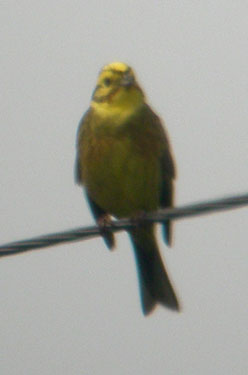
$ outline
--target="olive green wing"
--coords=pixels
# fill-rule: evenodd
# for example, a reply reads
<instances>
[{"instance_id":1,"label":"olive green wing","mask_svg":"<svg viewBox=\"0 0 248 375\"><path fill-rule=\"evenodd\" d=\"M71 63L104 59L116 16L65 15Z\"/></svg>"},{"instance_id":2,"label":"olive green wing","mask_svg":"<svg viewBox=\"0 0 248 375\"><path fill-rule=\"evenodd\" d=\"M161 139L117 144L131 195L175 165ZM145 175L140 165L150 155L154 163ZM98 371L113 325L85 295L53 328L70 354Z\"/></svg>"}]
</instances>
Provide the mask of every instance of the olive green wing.
<instances>
[{"instance_id":1,"label":"olive green wing","mask_svg":"<svg viewBox=\"0 0 248 375\"><path fill-rule=\"evenodd\" d=\"M163 177L160 202L162 208L172 208L174 203L174 183L172 178L170 177L165 173L164 174L165 169L163 169L164 164L167 163L167 155L164 155L161 162L162 167ZM171 246L172 242L172 224L171 220L166 220L163 225L163 234L165 242L170 246Z\"/></svg>"},{"instance_id":2,"label":"olive green wing","mask_svg":"<svg viewBox=\"0 0 248 375\"><path fill-rule=\"evenodd\" d=\"M174 180L176 176L175 164L169 140L166 131L163 126L158 116L151 110L153 128L156 133L156 137L159 141L158 147L160 150L159 156L160 168L161 166L162 181L160 201L161 208L168 208L173 207L174 201ZM170 220L166 220L163 225L163 229L164 239L166 243L170 246L172 241L172 224Z\"/></svg>"},{"instance_id":3,"label":"olive green wing","mask_svg":"<svg viewBox=\"0 0 248 375\"><path fill-rule=\"evenodd\" d=\"M162 185L160 203L162 208L169 208L173 207L174 203L174 181L176 174L175 167L175 163L172 154L171 149L167 135L164 129L162 128L164 134L162 138L163 142L162 153L160 163L161 163L162 179ZM172 242L172 223L169 219L164 222L163 229L164 239L166 243L170 246Z\"/></svg>"},{"instance_id":4,"label":"olive green wing","mask_svg":"<svg viewBox=\"0 0 248 375\"><path fill-rule=\"evenodd\" d=\"M80 150L82 146L83 142L83 138L85 135L85 133L89 124L91 116L91 113L90 108L84 115L80 121L77 132L76 141L76 155L75 166L74 171L75 181L77 184L82 185L83 183L83 171L82 158L80 158Z\"/></svg>"},{"instance_id":5,"label":"olive green wing","mask_svg":"<svg viewBox=\"0 0 248 375\"><path fill-rule=\"evenodd\" d=\"M80 151L83 143L83 139L89 130L89 126L91 119L92 113L90 109L85 113L79 124L77 135L77 146L75 166L75 182L81 185L84 183L83 178L83 166L82 159L80 156L81 152ZM86 197L88 201L90 209L91 209L93 216L98 224L98 226L101 220L109 215L105 211L92 200L87 191L86 192ZM111 249L114 247L115 243L113 233L102 227L101 229L103 238L108 248Z\"/></svg>"},{"instance_id":6,"label":"olive green wing","mask_svg":"<svg viewBox=\"0 0 248 375\"><path fill-rule=\"evenodd\" d=\"M104 226L104 221L108 222L110 219L110 215L109 215L97 204L93 201L87 192L86 191L86 196L92 213L98 225L105 243L109 249L113 249L115 245L115 242L113 233Z\"/></svg>"}]
</instances>

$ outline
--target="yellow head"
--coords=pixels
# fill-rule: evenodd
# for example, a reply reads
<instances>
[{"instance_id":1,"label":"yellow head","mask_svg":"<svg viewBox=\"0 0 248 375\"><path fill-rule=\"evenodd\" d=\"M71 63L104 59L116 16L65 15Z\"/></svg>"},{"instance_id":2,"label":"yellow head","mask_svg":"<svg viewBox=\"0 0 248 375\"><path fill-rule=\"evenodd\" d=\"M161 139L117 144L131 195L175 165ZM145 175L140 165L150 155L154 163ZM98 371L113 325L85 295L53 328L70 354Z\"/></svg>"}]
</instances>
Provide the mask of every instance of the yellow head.
<instances>
[{"instance_id":1,"label":"yellow head","mask_svg":"<svg viewBox=\"0 0 248 375\"><path fill-rule=\"evenodd\" d=\"M91 106L104 117L125 117L134 112L144 103L144 95L137 83L132 68L121 62L115 62L108 65L104 66L99 75L96 87L93 93Z\"/></svg>"}]
</instances>

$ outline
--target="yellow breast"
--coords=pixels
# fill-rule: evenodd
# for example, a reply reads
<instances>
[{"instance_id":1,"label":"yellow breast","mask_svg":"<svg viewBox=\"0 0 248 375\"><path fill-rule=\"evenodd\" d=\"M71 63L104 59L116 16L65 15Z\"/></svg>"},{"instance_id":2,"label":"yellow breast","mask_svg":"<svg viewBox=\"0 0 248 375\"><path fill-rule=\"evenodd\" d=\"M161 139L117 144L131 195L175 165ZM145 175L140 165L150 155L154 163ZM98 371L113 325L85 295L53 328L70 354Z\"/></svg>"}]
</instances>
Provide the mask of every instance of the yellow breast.
<instances>
[{"instance_id":1,"label":"yellow breast","mask_svg":"<svg viewBox=\"0 0 248 375\"><path fill-rule=\"evenodd\" d=\"M146 211L157 210L159 203L161 176L159 162L157 157L151 153L143 151L137 145L131 134L126 134L118 137L108 135L99 137L95 135L88 140L82 150L83 170L83 178L85 186L93 200L102 208L113 215L119 217L127 217L141 211Z\"/></svg>"}]
</instances>

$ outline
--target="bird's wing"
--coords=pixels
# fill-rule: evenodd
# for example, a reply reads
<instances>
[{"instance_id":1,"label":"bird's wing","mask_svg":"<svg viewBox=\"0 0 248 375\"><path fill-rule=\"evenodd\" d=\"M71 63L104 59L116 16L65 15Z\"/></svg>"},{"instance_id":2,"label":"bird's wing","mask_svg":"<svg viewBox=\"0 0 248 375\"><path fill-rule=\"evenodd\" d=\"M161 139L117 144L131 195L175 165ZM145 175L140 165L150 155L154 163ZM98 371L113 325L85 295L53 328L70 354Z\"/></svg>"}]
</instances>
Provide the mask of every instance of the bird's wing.
<instances>
[{"instance_id":1,"label":"bird's wing","mask_svg":"<svg viewBox=\"0 0 248 375\"><path fill-rule=\"evenodd\" d=\"M161 162L162 180L162 185L160 203L162 208L168 208L173 207L174 201L174 180L176 173L174 160L172 155L170 146L168 138L166 133L164 130L164 146L162 152ZM170 246L172 241L172 223L170 220L166 220L163 226L163 230L164 238L165 242Z\"/></svg>"},{"instance_id":2,"label":"bird's wing","mask_svg":"<svg viewBox=\"0 0 248 375\"><path fill-rule=\"evenodd\" d=\"M174 180L176 176L176 172L174 159L172 153L170 143L166 131L163 126L158 116L152 111L152 124L154 124L154 128L157 133L157 139L159 139L160 157L160 162L162 177L162 186L161 191L160 204L162 208L166 208L173 207L174 189ZM172 231L171 224L170 220L166 220L163 225L164 240L170 247L172 239Z\"/></svg>"},{"instance_id":3,"label":"bird's wing","mask_svg":"<svg viewBox=\"0 0 248 375\"><path fill-rule=\"evenodd\" d=\"M115 246L115 241L113 233L101 224L101 221L104 220L110 221L110 215L108 215L106 211L102 209L99 205L94 202L88 193L86 191L86 195L89 206L94 217L100 228L102 233L101 233L106 245L109 249L113 249Z\"/></svg>"},{"instance_id":4,"label":"bird's wing","mask_svg":"<svg viewBox=\"0 0 248 375\"><path fill-rule=\"evenodd\" d=\"M80 121L78 128L77 134L76 151L75 169L74 170L75 178L75 182L80 185L83 184L83 175L82 173L83 167L81 158L79 157L80 149L80 145L82 145L82 139L84 135L85 131L90 119L90 110L88 110L84 115Z\"/></svg>"},{"instance_id":5,"label":"bird's wing","mask_svg":"<svg viewBox=\"0 0 248 375\"><path fill-rule=\"evenodd\" d=\"M84 115L79 124L77 135L77 149L75 165L75 182L81 185L83 184L83 171L82 158L80 158L80 153L83 142L83 137L84 137L90 122L91 114L90 108ZM101 218L107 217L107 213L99 206L94 202L86 190L86 196L91 210L94 217L98 224ZM102 231L102 235L107 246L111 249L113 248L115 244L114 240L114 236L112 232L108 230L103 228Z\"/></svg>"}]
</instances>

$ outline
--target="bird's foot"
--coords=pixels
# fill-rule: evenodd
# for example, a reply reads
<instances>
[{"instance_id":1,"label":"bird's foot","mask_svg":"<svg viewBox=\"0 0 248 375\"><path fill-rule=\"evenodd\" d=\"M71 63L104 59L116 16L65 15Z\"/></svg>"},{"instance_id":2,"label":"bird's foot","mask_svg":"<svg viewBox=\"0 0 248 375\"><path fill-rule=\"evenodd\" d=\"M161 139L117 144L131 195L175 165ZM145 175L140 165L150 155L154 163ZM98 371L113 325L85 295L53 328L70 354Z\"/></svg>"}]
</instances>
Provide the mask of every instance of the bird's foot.
<instances>
[{"instance_id":1,"label":"bird's foot","mask_svg":"<svg viewBox=\"0 0 248 375\"><path fill-rule=\"evenodd\" d=\"M101 215L97 220L97 223L100 229L104 231L105 230L111 225L111 219L109 215L107 214L103 214L105 215Z\"/></svg>"}]
</instances>

